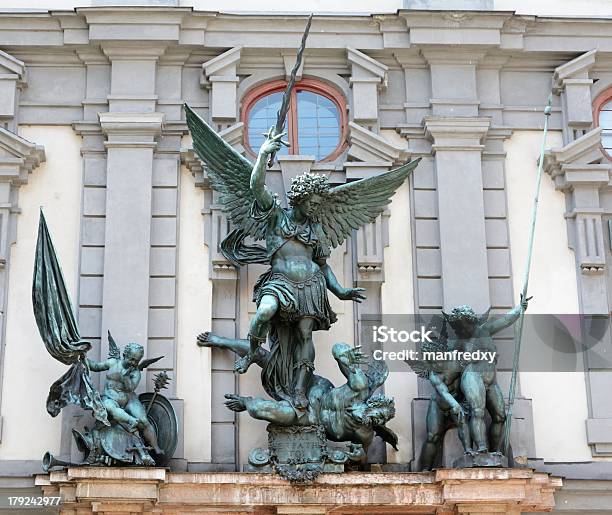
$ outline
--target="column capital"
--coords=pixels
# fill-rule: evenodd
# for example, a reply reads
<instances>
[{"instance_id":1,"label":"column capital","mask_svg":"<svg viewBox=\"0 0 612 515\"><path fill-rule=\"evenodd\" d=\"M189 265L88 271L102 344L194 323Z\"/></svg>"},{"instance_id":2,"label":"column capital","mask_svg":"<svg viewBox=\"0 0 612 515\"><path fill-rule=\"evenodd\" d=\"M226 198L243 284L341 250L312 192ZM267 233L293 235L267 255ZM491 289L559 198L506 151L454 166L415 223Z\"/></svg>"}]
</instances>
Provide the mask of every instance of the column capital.
<instances>
[{"instance_id":1,"label":"column capital","mask_svg":"<svg viewBox=\"0 0 612 515\"><path fill-rule=\"evenodd\" d=\"M353 101L352 108L352 112L353 120L362 123L373 124L378 122L378 89L386 87L388 67L362 52L353 48L347 47L347 60L350 66L351 72L349 83L352 90Z\"/></svg>"},{"instance_id":2,"label":"column capital","mask_svg":"<svg viewBox=\"0 0 612 515\"><path fill-rule=\"evenodd\" d=\"M423 121L427 135L433 140L432 151L449 150L457 151L461 150L472 151L476 150L480 151L484 149L483 141L487 134L491 123L491 118L487 117L425 117Z\"/></svg>"},{"instance_id":3,"label":"column capital","mask_svg":"<svg viewBox=\"0 0 612 515\"><path fill-rule=\"evenodd\" d=\"M153 43L143 44L139 42L131 44L124 42L108 42L103 44L101 48L110 61L117 61L126 60L131 61L136 60L140 61L147 60L157 61L165 52L168 45L164 43Z\"/></svg>"},{"instance_id":4,"label":"column capital","mask_svg":"<svg viewBox=\"0 0 612 515\"><path fill-rule=\"evenodd\" d=\"M446 46L442 48L432 45L427 46L422 46L420 53L429 65L441 65L445 64L456 65L468 65L475 66L484 61L487 51L481 48L458 48L450 49Z\"/></svg>"},{"instance_id":5,"label":"column capital","mask_svg":"<svg viewBox=\"0 0 612 515\"><path fill-rule=\"evenodd\" d=\"M106 148L113 147L156 147L154 139L161 132L164 117L164 113L140 113L118 112L99 113L100 125L103 133L107 135L108 140L105 144Z\"/></svg>"}]
</instances>

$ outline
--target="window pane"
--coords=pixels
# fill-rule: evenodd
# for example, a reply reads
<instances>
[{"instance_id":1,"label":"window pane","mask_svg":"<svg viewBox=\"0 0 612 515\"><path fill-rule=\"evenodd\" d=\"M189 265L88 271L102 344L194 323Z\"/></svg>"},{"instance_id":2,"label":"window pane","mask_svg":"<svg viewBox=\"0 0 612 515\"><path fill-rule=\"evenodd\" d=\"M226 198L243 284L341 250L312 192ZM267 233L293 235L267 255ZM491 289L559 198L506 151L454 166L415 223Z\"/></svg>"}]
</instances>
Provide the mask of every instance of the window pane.
<instances>
[{"instance_id":1,"label":"window pane","mask_svg":"<svg viewBox=\"0 0 612 515\"><path fill-rule=\"evenodd\" d=\"M283 92L276 92L261 98L253 105L249 112L248 119L248 142L250 147L253 152L257 153L265 138L263 134L267 132L269 128L275 125L278 111L282 100ZM284 155L288 154L288 149L282 145L279 155Z\"/></svg>"},{"instance_id":2,"label":"window pane","mask_svg":"<svg viewBox=\"0 0 612 515\"><path fill-rule=\"evenodd\" d=\"M605 129L612 129L612 102L607 102L602 109L599 114L599 126Z\"/></svg>"},{"instance_id":3,"label":"window pane","mask_svg":"<svg viewBox=\"0 0 612 515\"><path fill-rule=\"evenodd\" d=\"M298 142L300 155L314 155L317 160L323 159L331 154L339 146L341 133L340 114L338 108L331 100L324 96L308 91L298 91L297 96Z\"/></svg>"},{"instance_id":4,"label":"window pane","mask_svg":"<svg viewBox=\"0 0 612 515\"><path fill-rule=\"evenodd\" d=\"M604 148L610 153L609 151L612 150L612 130L604 130L602 133L602 143Z\"/></svg>"}]
</instances>

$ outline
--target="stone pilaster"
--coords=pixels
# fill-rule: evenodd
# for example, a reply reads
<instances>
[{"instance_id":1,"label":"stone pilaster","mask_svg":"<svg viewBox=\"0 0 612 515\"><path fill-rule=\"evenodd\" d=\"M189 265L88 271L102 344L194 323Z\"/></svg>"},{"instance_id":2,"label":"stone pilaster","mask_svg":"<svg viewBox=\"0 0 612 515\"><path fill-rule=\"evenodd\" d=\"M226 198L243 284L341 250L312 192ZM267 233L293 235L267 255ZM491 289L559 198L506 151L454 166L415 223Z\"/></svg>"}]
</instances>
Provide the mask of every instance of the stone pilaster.
<instances>
[{"instance_id":1,"label":"stone pilaster","mask_svg":"<svg viewBox=\"0 0 612 515\"><path fill-rule=\"evenodd\" d=\"M481 155L484 149L484 142L490 123L489 118L467 117L426 117L425 128L433 141L432 152L435 157L441 260L441 272L443 284L443 306L447 310L462 304L470 304L476 312L484 312L490 307L484 206Z\"/></svg>"},{"instance_id":2,"label":"stone pilaster","mask_svg":"<svg viewBox=\"0 0 612 515\"><path fill-rule=\"evenodd\" d=\"M183 162L195 177L197 186L204 189L205 197L202 213L204 218L204 241L209 250L209 276L212 282L212 311L211 330L217 334L231 338L239 337L238 325L239 313L239 273L235 266L225 258L219 250L220 243L230 230L230 225L218 200L218 194L212 190L203 165L191 149L183 149L181 154ZM234 471L237 467L236 458L237 422L235 414L224 407L224 394L237 392L237 379L233 371L234 357L232 353L219 349L212 348L211 353L211 463L203 469Z\"/></svg>"},{"instance_id":3,"label":"stone pilaster","mask_svg":"<svg viewBox=\"0 0 612 515\"><path fill-rule=\"evenodd\" d=\"M107 149L106 220L104 259L104 274L105 278L103 292L104 307L102 315L102 333L111 330L118 342L135 341L147 346L149 331L149 262L152 237L151 216L153 153L156 146L155 138L161 131L163 115L159 113L132 113L111 112L100 114L100 125L107 138L105 145Z\"/></svg>"}]
</instances>

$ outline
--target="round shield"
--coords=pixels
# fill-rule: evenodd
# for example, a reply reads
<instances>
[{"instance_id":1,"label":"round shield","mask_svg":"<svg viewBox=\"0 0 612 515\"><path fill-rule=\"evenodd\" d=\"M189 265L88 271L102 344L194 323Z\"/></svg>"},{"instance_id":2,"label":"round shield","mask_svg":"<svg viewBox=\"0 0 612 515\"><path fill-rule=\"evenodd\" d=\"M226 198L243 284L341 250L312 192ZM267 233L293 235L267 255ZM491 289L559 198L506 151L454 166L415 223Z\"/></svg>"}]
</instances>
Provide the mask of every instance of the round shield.
<instances>
[{"instance_id":1,"label":"round shield","mask_svg":"<svg viewBox=\"0 0 612 515\"><path fill-rule=\"evenodd\" d=\"M169 400L161 394L156 394L149 392L138 395L140 400L147 411L147 415L149 420L153 426L157 435L158 445L164 452L162 456L151 453L154 458L157 465L163 466L169 463L175 452L178 442L178 423L176 414Z\"/></svg>"},{"instance_id":2,"label":"round shield","mask_svg":"<svg viewBox=\"0 0 612 515\"><path fill-rule=\"evenodd\" d=\"M98 430L101 444L104 451L109 456L116 460L127 463L132 463L134 459L133 451L129 450L143 445L138 437L127 431L119 425L113 425L109 426L104 426Z\"/></svg>"}]
</instances>

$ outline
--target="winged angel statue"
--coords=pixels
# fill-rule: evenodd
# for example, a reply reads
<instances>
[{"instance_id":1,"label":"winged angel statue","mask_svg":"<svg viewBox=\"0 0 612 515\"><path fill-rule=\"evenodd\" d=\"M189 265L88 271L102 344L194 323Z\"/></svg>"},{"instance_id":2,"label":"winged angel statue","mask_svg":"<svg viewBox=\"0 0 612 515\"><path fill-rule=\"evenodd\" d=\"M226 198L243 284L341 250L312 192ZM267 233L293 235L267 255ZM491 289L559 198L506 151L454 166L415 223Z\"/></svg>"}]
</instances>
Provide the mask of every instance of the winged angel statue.
<instances>
[{"instance_id":1,"label":"winged angel statue","mask_svg":"<svg viewBox=\"0 0 612 515\"><path fill-rule=\"evenodd\" d=\"M86 428L84 432L72 429L78 448L85 453L85 463L92 465L147 465L164 464L171 458L177 443L177 422L172 406L166 398L158 394L166 385L168 377L163 371L155 377L155 392L138 395L136 391L141 379L142 371L162 357L144 359L144 348L136 343L128 343L121 352L112 335L108 332L109 356L105 361L95 361L86 357L92 343L82 339L45 219L41 210L35 261L32 294L34 313L40 334L49 353L57 360L71 367L51 386L47 400L47 412L55 418L67 404L75 404L92 411L95 422L91 431ZM94 386L90 371L106 372L106 382L101 396ZM56 465L71 465L55 458L47 452L42 465L47 469Z\"/></svg>"},{"instance_id":2,"label":"winged angel statue","mask_svg":"<svg viewBox=\"0 0 612 515\"><path fill-rule=\"evenodd\" d=\"M255 360L259 347L269 339L270 351L262 370L262 383L267 393L278 401L288 401L295 410L306 410L309 404L308 393L313 377L315 352L312 331L327 330L337 320L328 300L327 289L340 299L361 302L364 298L363 289L342 287L327 262L330 252L363 225L374 221L390 201L391 197L417 165L418 159L379 176L332 187L325 176L308 172L295 178L287 195L289 207L283 208L278 198L265 185L267 157L280 149L282 133L271 129L259 151L255 166L220 138L193 110L185 106L187 122L192 135L196 153L205 164L212 187L218 192L224 210L234 228L220 244L222 254L236 266L255 263L269 264L270 268L259 278L254 288L254 300L258 308L250 323L248 338L249 350L235 362L235 371L243 374ZM205 332L198 337L199 345L207 345L214 336ZM247 238L265 241L265 246L245 242Z\"/></svg>"}]
</instances>

